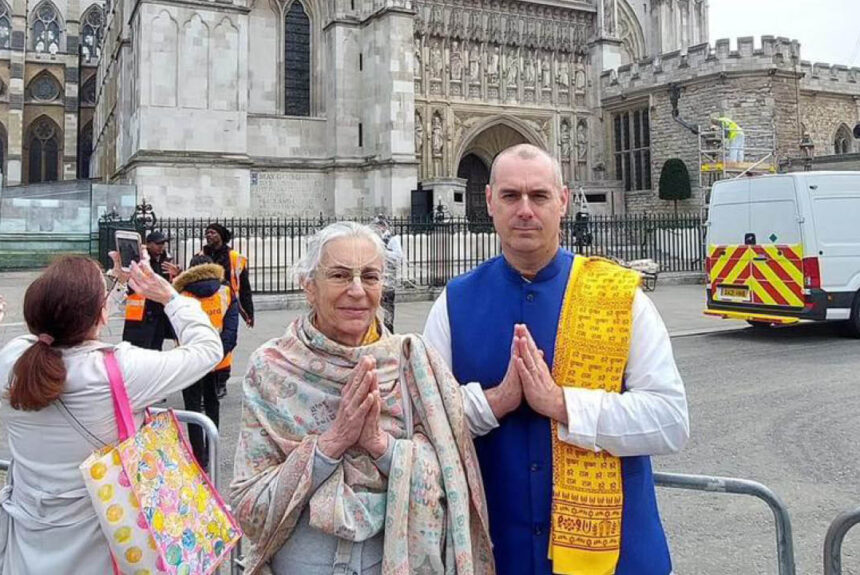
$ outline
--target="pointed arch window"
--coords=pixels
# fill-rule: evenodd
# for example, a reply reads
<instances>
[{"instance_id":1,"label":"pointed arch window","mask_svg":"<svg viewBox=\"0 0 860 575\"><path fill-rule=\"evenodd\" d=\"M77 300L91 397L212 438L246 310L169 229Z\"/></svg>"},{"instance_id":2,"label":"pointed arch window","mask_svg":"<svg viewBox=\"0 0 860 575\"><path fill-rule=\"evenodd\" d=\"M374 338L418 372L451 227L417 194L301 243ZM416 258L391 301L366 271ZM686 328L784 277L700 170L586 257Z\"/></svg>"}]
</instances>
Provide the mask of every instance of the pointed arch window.
<instances>
[{"instance_id":1,"label":"pointed arch window","mask_svg":"<svg viewBox=\"0 0 860 575\"><path fill-rule=\"evenodd\" d=\"M311 26L310 19L301 0L295 0L288 8L285 13L284 20L285 106L285 115L310 116L311 82Z\"/></svg>"},{"instance_id":2,"label":"pointed arch window","mask_svg":"<svg viewBox=\"0 0 860 575\"><path fill-rule=\"evenodd\" d=\"M837 155L844 155L852 152L853 144L852 146L853 139L853 135L846 125L842 125L837 131L834 141L834 153Z\"/></svg>"},{"instance_id":3,"label":"pointed arch window","mask_svg":"<svg viewBox=\"0 0 860 575\"><path fill-rule=\"evenodd\" d=\"M93 139L93 126L92 122L88 122L81 131L79 135L78 148L78 179L89 179L90 175L90 162L92 153Z\"/></svg>"},{"instance_id":4,"label":"pointed arch window","mask_svg":"<svg viewBox=\"0 0 860 575\"><path fill-rule=\"evenodd\" d=\"M36 9L35 18L32 25L33 43L34 52L55 54L60 51L61 39L61 27L59 15L55 7L49 2L45 2Z\"/></svg>"},{"instance_id":5,"label":"pointed arch window","mask_svg":"<svg viewBox=\"0 0 860 575\"><path fill-rule=\"evenodd\" d=\"M96 101L96 76L94 73L90 78L85 81L81 89L81 103L85 105L95 105Z\"/></svg>"},{"instance_id":6,"label":"pointed arch window","mask_svg":"<svg viewBox=\"0 0 860 575\"><path fill-rule=\"evenodd\" d=\"M6 49L10 48L11 30L11 12L8 5L4 2L0 2L0 48Z\"/></svg>"},{"instance_id":7,"label":"pointed arch window","mask_svg":"<svg viewBox=\"0 0 860 575\"><path fill-rule=\"evenodd\" d=\"M55 181L59 180L59 147L60 135L56 124L47 117L42 117L32 125L30 131L28 157L28 183Z\"/></svg>"},{"instance_id":8,"label":"pointed arch window","mask_svg":"<svg viewBox=\"0 0 860 575\"><path fill-rule=\"evenodd\" d=\"M82 19L81 39L82 41L82 57L86 63L95 62L99 59L101 52L101 41L103 32L104 20L104 14L100 6L94 5L84 15Z\"/></svg>"}]
</instances>

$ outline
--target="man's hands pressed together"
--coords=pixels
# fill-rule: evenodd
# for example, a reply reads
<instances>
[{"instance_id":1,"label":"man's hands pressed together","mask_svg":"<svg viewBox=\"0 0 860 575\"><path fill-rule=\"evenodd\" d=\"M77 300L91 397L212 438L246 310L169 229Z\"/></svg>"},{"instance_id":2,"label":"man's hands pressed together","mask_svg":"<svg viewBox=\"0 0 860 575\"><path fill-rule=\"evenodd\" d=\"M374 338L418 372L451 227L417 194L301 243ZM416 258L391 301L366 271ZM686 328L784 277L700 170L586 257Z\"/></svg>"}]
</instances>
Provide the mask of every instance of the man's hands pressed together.
<instances>
[{"instance_id":1,"label":"man's hands pressed together","mask_svg":"<svg viewBox=\"0 0 860 575\"><path fill-rule=\"evenodd\" d=\"M563 390L553 379L552 375L544 359L544 355L537 347L526 326L520 325L515 328L517 350L516 351L517 358L516 363L526 400L532 409L540 414L555 420L563 424L567 424L568 420Z\"/></svg>"},{"instance_id":2,"label":"man's hands pressed together","mask_svg":"<svg viewBox=\"0 0 860 575\"><path fill-rule=\"evenodd\" d=\"M528 405L536 412L564 424L568 421L563 391L561 387L556 384L544 359L543 352L538 349L527 327L519 323L515 328L511 348L511 356L505 376L499 385L486 391L487 400L497 420L517 409L524 398Z\"/></svg>"}]
</instances>

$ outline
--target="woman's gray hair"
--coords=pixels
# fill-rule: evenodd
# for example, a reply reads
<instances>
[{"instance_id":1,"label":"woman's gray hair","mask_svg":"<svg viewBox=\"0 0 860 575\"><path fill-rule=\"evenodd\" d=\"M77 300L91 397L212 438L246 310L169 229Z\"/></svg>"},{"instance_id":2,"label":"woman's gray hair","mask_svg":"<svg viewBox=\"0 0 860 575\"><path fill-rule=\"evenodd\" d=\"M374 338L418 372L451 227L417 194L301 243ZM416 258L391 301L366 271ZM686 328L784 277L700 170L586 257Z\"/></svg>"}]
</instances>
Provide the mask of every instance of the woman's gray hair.
<instances>
[{"instance_id":1,"label":"woman's gray hair","mask_svg":"<svg viewBox=\"0 0 860 575\"><path fill-rule=\"evenodd\" d=\"M314 277L323 256L326 245L332 241L344 238L366 239L372 242L376 250L377 254L384 264L386 260L386 248L380 236L370 226L350 221L343 221L330 224L316 233L308 240L307 249L301 259L294 264L293 269L294 279L298 285L303 287L306 281Z\"/></svg>"}]
</instances>

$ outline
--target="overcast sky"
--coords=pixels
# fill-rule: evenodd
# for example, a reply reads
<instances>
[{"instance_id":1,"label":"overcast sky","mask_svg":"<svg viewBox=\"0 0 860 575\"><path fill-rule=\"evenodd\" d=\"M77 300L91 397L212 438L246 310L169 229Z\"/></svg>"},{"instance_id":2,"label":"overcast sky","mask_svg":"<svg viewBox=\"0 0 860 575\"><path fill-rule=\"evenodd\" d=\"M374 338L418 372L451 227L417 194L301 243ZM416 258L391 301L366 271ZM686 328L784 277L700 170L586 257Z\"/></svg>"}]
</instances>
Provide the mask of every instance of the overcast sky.
<instances>
[{"instance_id":1,"label":"overcast sky","mask_svg":"<svg viewBox=\"0 0 860 575\"><path fill-rule=\"evenodd\" d=\"M735 38L742 36L756 36L756 47L760 47L760 37L764 35L785 36L801 42L801 56L803 60L860 67L860 0L709 0L710 12L710 38L712 45L715 40L728 37L732 39L732 50L736 47Z\"/></svg>"}]
</instances>

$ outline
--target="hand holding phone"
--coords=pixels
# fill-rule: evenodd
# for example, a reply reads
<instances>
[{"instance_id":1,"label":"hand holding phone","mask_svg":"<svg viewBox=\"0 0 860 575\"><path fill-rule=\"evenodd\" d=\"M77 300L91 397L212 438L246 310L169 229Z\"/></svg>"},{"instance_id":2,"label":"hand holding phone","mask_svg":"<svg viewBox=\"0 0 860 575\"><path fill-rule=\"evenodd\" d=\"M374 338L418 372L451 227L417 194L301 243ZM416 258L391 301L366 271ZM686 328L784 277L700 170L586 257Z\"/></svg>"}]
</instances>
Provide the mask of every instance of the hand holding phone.
<instances>
[{"instance_id":1,"label":"hand holding phone","mask_svg":"<svg viewBox=\"0 0 860 575\"><path fill-rule=\"evenodd\" d=\"M116 250L119 255L120 268L125 272L130 271L132 262L141 262L142 243L140 235L136 232L124 230L117 230L115 233L115 238L117 250Z\"/></svg>"}]
</instances>

